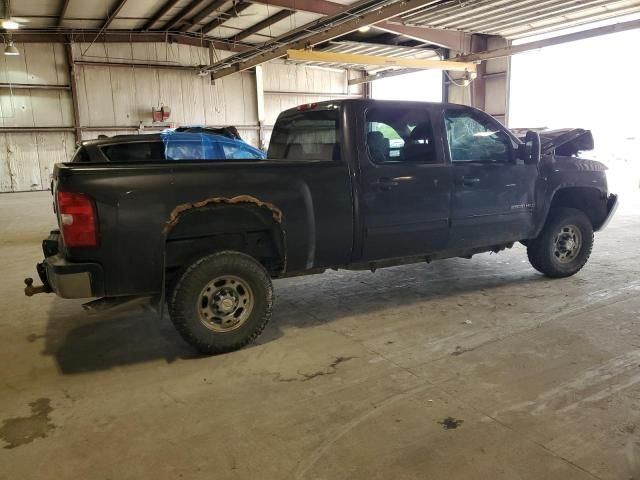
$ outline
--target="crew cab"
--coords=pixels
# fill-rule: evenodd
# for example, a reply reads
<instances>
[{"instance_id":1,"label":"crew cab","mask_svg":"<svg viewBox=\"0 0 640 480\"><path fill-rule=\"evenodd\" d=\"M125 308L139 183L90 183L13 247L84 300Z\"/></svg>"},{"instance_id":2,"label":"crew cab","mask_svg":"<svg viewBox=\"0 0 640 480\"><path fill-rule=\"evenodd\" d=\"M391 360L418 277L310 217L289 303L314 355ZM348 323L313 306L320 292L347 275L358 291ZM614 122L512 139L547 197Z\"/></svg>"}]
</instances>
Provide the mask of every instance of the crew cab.
<instances>
[{"instance_id":1,"label":"crew cab","mask_svg":"<svg viewBox=\"0 0 640 480\"><path fill-rule=\"evenodd\" d=\"M501 251L519 241L526 245L531 266L551 278L576 274L588 260L593 244L593 232L603 229L616 208L617 198L608 191L604 164L576 157L579 151L594 147L590 131L575 129L538 134L529 130L522 140L485 112L463 105L347 99L300 106L280 113L273 130L266 160L210 161L206 159L170 161L164 156L137 161L112 155L108 162L74 162L55 166L53 192L59 227L43 243L45 259L36 266L43 285L35 288L27 279L26 293L53 292L64 298L154 296L168 303L171 319L185 340L204 353L220 353L240 348L260 335L272 313L273 278L322 272L328 269L375 269L386 266Z\"/></svg>"}]
</instances>

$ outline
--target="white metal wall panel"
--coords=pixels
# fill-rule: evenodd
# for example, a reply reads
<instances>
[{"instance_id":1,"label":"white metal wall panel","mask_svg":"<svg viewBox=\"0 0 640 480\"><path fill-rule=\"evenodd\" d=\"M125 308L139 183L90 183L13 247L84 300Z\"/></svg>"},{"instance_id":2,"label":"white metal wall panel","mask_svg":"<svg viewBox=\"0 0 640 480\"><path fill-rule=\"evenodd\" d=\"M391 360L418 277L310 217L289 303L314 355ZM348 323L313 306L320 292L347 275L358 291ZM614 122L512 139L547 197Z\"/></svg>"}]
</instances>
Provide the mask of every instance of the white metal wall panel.
<instances>
[{"instance_id":1,"label":"white metal wall panel","mask_svg":"<svg viewBox=\"0 0 640 480\"><path fill-rule=\"evenodd\" d=\"M280 94L270 93L265 94L265 123L268 128L274 124L278 114L282 111L302 104L342 98L345 94L349 93L347 84L348 72L343 70L309 67L286 63L279 61L275 61L263 65L264 87L266 92L284 92ZM300 94L292 94L292 92L300 92ZM360 86L355 91L360 92Z\"/></svg>"},{"instance_id":2,"label":"white metal wall panel","mask_svg":"<svg viewBox=\"0 0 640 480\"><path fill-rule=\"evenodd\" d=\"M0 133L0 192L9 192L47 189L50 185L51 177L55 163L67 161L72 156L75 149L73 134L69 132L42 132L38 133Z\"/></svg>"},{"instance_id":3,"label":"white metal wall panel","mask_svg":"<svg viewBox=\"0 0 640 480\"><path fill-rule=\"evenodd\" d=\"M486 78L485 79L485 87L484 110L495 117L501 122L506 125L507 121L507 115L509 72L510 58L505 57L487 61L484 64ZM502 48L508 46L508 42L502 38L498 37L490 37L487 41L487 49L492 50Z\"/></svg>"},{"instance_id":4,"label":"white metal wall panel","mask_svg":"<svg viewBox=\"0 0 640 480\"><path fill-rule=\"evenodd\" d=\"M113 125L131 125L137 123L137 118L140 116L136 110L137 105L135 96L137 89L135 82L135 74L133 70L121 68L116 71L110 67L111 93L113 103L114 121ZM109 92L103 92L107 96Z\"/></svg>"},{"instance_id":5,"label":"white metal wall panel","mask_svg":"<svg viewBox=\"0 0 640 480\"><path fill-rule=\"evenodd\" d=\"M93 66L85 68L77 68L79 75L78 81L79 81L78 89L83 92L78 97L82 98L84 105L80 110L80 118L82 126L111 126L115 125L114 101L112 93L112 88L110 71L110 67L99 67Z\"/></svg>"},{"instance_id":6,"label":"white metal wall panel","mask_svg":"<svg viewBox=\"0 0 640 480\"><path fill-rule=\"evenodd\" d=\"M202 78L193 74L187 74L180 72L179 76L182 96L183 114L183 122L194 124L205 124L204 97L203 89L204 89Z\"/></svg>"},{"instance_id":7,"label":"white metal wall panel","mask_svg":"<svg viewBox=\"0 0 640 480\"><path fill-rule=\"evenodd\" d=\"M158 78L159 70L138 68L133 71L134 75L134 81L132 85L135 96L135 100L134 107L138 117L144 115L151 115L150 110L152 106L158 106L160 102L160 86ZM137 123L137 118L130 123Z\"/></svg>"},{"instance_id":8,"label":"white metal wall panel","mask_svg":"<svg viewBox=\"0 0 640 480\"><path fill-rule=\"evenodd\" d=\"M224 84L222 80L211 84L209 78L203 78L202 81L209 88L204 88L204 97L205 119L207 124L212 125L219 125L226 124L226 96L224 90ZM237 79L238 75L237 74L225 78L233 79Z\"/></svg>"},{"instance_id":9,"label":"white metal wall panel","mask_svg":"<svg viewBox=\"0 0 640 480\"><path fill-rule=\"evenodd\" d=\"M0 115L2 118L2 125L6 127L34 127L34 116L32 111L31 98L30 94L28 90L14 90L10 93L5 90L8 94L3 94L0 98Z\"/></svg>"},{"instance_id":10,"label":"white metal wall panel","mask_svg":"<svg viewBox=\"0 0 640 480\"><path fill-rule=\"evenodd\" d=\"M7 142L5 134L0 134L0 192L13 192L14 190L13 180L10 161L8 154Z\"/></svg>"},{"instance_id":11,"label":"white metal wall panel","mask_svg":"<svg viewBox=\"0 0 640 480\"><path fill-rule=\"evenodd\" d=\"M41 185L39 189L49 189L55 163L67 162L72 157L75 150L75 143L73 133L67 133L63 132L59 133L40 132L35 135L40 173Z\"/></svg>"},{"instance_id":12,"label":"white metal wall panel","mask_svg":"<svg viewBox=\"0 0 640 480\"><path fill-rule=\"evenodd\" d=\"M35 134L31 133L4 133L4 147L5 156L4 160L7 166L11 191L42 190L42 185Z\"/></svg>"}]
</instances>

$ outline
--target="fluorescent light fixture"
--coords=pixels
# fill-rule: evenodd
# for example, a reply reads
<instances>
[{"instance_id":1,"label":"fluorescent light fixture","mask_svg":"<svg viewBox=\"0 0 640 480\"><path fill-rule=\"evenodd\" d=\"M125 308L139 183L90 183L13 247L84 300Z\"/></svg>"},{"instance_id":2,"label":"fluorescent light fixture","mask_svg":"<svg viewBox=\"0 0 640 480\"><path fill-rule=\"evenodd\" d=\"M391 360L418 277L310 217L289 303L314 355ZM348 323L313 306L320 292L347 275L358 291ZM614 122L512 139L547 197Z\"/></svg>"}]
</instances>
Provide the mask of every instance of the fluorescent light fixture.
<instances>
[{"instance_id":1,"label":"fluorescent light fixture","mask_svg":"<svg viewBox=\"0 0 640 480\"><path fill-rule=\"evenodd\" d=\"M358 31L364 33L368 32L371 28L371 27L367 25L368 26L363 26L359 28L358 27Z\"/></svg>"},{"instance_id":2,"label":"fluorescent light fixture","mask_svg":"<svg viewBox=\"0 0 640 480\"><path fill-rule=\"evenodd\" d=\"M1 27L7 30L15 30L19 28L19 23L13 20L9 19L3 19L5 20L1 20Z\"/></svg>"},{"instance_id":3,"label":"fluorescent light fixture","mask_svg":"<svg viewBox=\"0 0 640 480\"><path fill-rule=\"evenodd\" d=\"M7 45L4 50L4 55L11 56L16 56L20 55L20 53L16 46L14 45L13 41L9 41Z\"/></svg>"}]
</instances>

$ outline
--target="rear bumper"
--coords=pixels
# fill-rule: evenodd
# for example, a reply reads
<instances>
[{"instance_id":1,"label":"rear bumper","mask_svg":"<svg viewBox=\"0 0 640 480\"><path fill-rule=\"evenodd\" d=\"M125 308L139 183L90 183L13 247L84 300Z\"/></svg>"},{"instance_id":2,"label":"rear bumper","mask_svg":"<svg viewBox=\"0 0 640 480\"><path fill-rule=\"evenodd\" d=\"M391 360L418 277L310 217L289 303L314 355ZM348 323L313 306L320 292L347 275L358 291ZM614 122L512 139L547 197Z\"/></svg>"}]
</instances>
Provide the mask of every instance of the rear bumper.
<instances>
[{"instance_id":1,"label":"rear bumper","mask_svg":"<svg viewBox=\"0 0 640 480\"><path fill-rule=\"evenodd\" d=\"M83 263L69 261L53 246L58 244L59 233L55 231L43 242L43 250L46 257L43 262L37 265L37 270L43 284L62 298L81 298L100 297L104 296L104 275L102 266L96 263L82 262Z\"/></svg>"},{"instance_id":2,"label":"rear bumper","mask_svg":"<svg viewBox=\"0 0 640 480\"><path fill-rule=\"evenodd\" d=\"M610 194L607 199L607 204L606 206L607 214L603 222L597 230L600 231L604 229L608 224L612 218L618 206L618 196L615 194Z\"/></svg>"}]
</instances>

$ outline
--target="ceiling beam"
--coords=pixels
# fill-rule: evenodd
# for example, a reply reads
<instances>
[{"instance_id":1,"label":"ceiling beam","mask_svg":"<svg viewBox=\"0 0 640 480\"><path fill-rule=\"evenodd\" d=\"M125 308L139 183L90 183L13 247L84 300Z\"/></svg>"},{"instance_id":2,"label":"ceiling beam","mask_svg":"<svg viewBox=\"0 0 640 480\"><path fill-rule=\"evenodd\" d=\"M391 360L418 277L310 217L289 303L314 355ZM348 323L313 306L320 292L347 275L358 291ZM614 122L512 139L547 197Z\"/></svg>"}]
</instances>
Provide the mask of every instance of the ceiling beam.
<instances>
[{"instance_id":1,"label":"ceiling beam","mask_svg":"<svg viewBox=\"0 0 640 480\"><path fill-rule=\"evenodd\" d=\"M36 32L23 30L12 34L13 41L21 43L68 43L70 38L74 42L115 43L172 43L206 47L211 44L217 49L235 52L243 52L252 45L240 43L231 43L224 39L218 39L210 37L200 37L182 34L178 32L154 32L106 31L101 33L96 31L80 31L69 29L57 31L53 33L49 31Z\"/></svg>"},{"instance_id":2,"label":"ceiling beam","mask_svg":"<svg viewBox=\"0 0 640 480\"><path fill-rule=\"evenodd\" d=\"M329 16L349 10L349 5L344 5L326 0L248 0L251 2L266 5L273 7L277 7L295 11L304 11Z\"/></svg>"},{"instance_id":3,"label":"ceiling beam","mask_svg":"<svg viewBox=\"0 0 640 480\"><path fill-rule=\"evenodd\" d=\"M401 35L423 42L458 51L469 51L469 48L463 50L459 47L467 42L470 44L470 35L466 33L453 30L437 29L432 28L402 25L399 18L394 21L375 22L375 27L381 30L396 34ZM252 2L296 11L304 11L328 16L338 14L348 10L349 5L344 5L327 0L248 0Z\"/></svg>"},{"instance_id":4,"label":"ceiling beam","mask_svg":"<svg viewBox=\"0 0 640 480\"><path fill-rule=\"evenodd\" d=\"M185 32L196 26L201 21L208 16L223 6L228 0L214 0L211 4L202 9L199 13L195 15L187 21L185 25L178 30Z\"/></svg>"},{"instance_id":5,"label":"ceiling beam","mask_svg":"<svg viewBox=\"0 0 640 480\"><path fill-rule=\"evenodd\" d=\"M281 11L251 26L237 34L228 40L231 42L234 42L242 40L263 30L278 22L287 18L294 14L295 12L288 10L281 10Z\"/></svg>"},{"instance_id":6,"label":"ceiling beam","mask_svg":"<svg viewBox=\"0 0 640 480\"><path fill-rule=\"evenodd\" d=\"M61 26L64 21L66 15L70 0L64 0L59 13L57 21L57 26Z\"/></svg>"},{"instance_id":7,"label":"ceiling beam","mask_svg":"<svg viewBox=\"0 0 640 480\"><path fill-rule=\"evenodd\" d=\"M239 13L240 13L252 5L249 3L241 3L233 6L221 14L221 15L202 27L201 31L205 34L210 32L232 18L237 17Z\"/></svg>"},{"instance_id":8,"label":"ceiling beam","mask_svg":"<svg viewBox=\"0 0 640 480\"><path fill-rule=\"evenodd\" d=\"M424 43L428 43L452 50L462 52L466 52L470 50L471 40L471 34L459 31L424 27L408 26L392 20L376 23L373 27L380 30L395 34L404 36Z\"/></svg>"},{"instance_id":9,"label":"ceiling beam","mask_svg":"<svg viewBox=\"0 0 640 480\"><path fill-rule=\"evenodd\" d=\"M184 7L173 17L165 24L162 30L170 30L182 23L188 15L202 4L208 0L193 0Z\"/></svg>"},{"instance_id":10,"label":"ceiling beam","mask_svg":"<svg viewBox=\"0 0 640 480\"><path fill-rule=\"evenodd\" d=\"M419 59L403 57L396 57L377 55L371 55L303 50L287 50L287 58L290 60L308 62L316 62L333 64L382 66L399 67L418 69L432 69L476 73L476 64L469 62L426 59Z\"/></svg>"},{"instance_id":11,"label":"ceiling beam","mask_svg":"<svg viewBox=\"0 0 640 480\"><path fill-rule=\"evenodd\" d=\"M128 0L119 0L115 7L112 11L108 16L104 23L101 27L101 30L106 30L110 25L115 18L123 7L124 7L127 1Z\"/></svg>"},{"instance_id":12,"label":"ceiling beam","mask_svg":"<svg viewBox=\"0 0 640 480\"><path fill-rule=\"evenodd\" d=\"M152 28L155 23L156 23L174 7L180 0L167 0L145 24L142 28L142 30L148 30Z\"/></svg>"},{"instance_id":13,"label":"ceiling beam","mask_svg":"<svg viewBox=\"0 0 640 480\"><path fill-rule=\"evenodd\" d=\"M592 38L604 35L636 29L640 29L640 20L631 20L633 21L624 22L568 34L523 44L510 46L503 48L464 55L452 58L451 61L475 62L510 56L516 54L551 46Z\"/></svg>"},{"instance_id":14,"label":"ceiling beam","mask_svg":"<svg viewBox=\"0 0 640 480\"><path fill-rule=\"evenodd\" d=\"M348 80L348 86L356 85L373 81L386 78L403 75L420 71L422 71L418 69L401 69L397 70L386 70L372 74L368 74L362 77L354 78Z\"/></svg>"},{"instance_id":15,"label":"ceiling beam","mask_svg":"<svg viewBox=\"0 0 640 480\"><path fill-rule=\"evenodd\" d=\"M206 69L212 72L212 79L220 78L237 72L246 70L260 64L286 55L289 49L305 49L317 44L327 41L354 31L363 26L374 24L423 7L433 2L433 0L402 0L382 7L361 15L355 15L344 21L332 27L327 27L321 30L322 22L316 26L317 33L305 36L297 40L282 44L275 41L263 46L259 49L254 49L255 55L245 60L240 60L230 65L229 64L233 57L226 58L210 66ZM270 50L266 51L270 46Z\"/></svg>"},{"instance_id":16,"label":"ceiling beam","mask_svg":"<svg viewBox=\"0 0 640 480\"><path fill-rule=\"evenodd\" d=\"M91 66L100 67L123 68L159 69L168 70L190 71L194 73L198 72L200 68L197 66L193 66L170 64L146 63L120 62L96 61L80 61L76 60L73 64L82 66L93 67Z\"/></svg>"}]
</instances>

